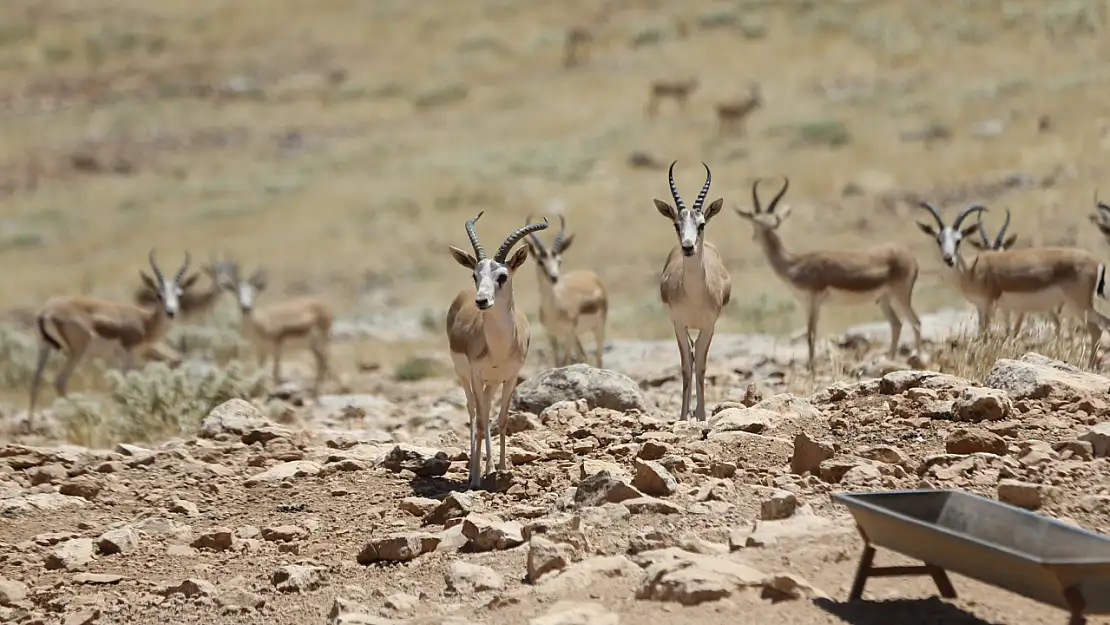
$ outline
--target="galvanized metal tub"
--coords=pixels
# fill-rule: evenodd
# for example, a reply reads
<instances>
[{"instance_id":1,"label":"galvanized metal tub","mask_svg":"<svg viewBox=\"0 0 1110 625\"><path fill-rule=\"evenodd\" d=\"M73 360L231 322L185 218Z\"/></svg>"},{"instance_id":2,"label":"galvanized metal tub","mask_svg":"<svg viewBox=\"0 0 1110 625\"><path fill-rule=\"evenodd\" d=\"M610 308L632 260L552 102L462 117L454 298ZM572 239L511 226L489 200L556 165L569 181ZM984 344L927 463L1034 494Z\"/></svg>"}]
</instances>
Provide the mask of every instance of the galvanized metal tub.
<instances>
[{"instance_id":1,"label":"galvanized metal tub","mask_svg":"<svg viewBox=\"0 0 1110 625\"><path fill-rule=\"evenodd\" d=\"M866 543L888 549L922 561L933 567L957 573L1069 611L1074 616L1110 613L1110 538L998 501L959 490L911 490L900 491L833 494L833 498L849 509ZM857 583L860 592L867 576L864 569L870 567L870 558L866 552Z\"/></svg>"}]
</instances>

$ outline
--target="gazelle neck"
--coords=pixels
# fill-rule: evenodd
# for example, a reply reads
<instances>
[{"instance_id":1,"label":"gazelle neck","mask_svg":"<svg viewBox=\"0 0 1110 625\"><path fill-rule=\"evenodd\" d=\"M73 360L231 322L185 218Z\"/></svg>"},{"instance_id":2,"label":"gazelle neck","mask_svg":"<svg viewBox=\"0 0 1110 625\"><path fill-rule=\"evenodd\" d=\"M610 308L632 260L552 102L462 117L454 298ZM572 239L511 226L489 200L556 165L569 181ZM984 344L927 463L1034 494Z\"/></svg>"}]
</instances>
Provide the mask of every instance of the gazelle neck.
<instances>
[{"instance_id":1,"label":"gazelle neck","mask_svg":"<svg viewBox=\"0 0 1110 625\"><path fill-rule=\"evenodd\" d=\"M483 328L484 336L491 355L495 358L506 354L517 345L517 335L514 294L511 275L496 298L494 306L482 312Z\"/></svg>"},{"instance_id":2,"label":"gazelle neck","mask_svg":"<svg viewBox=\"0 0 1110 625\"><path fill-rule=\"evenodd\" d=\"M777 231L757 226L757 236L764 254L775 273L781 277L787 277L794 262L794 256L786 249Z\"/></svg>"},{"instance_id":3,"label":"gazelle neck","mask_svg":"<svg viewBox=\"0 0 1110 625\"><path fill-rule=\"evenodd\" d=\"M165 310L165 306L159 301L156 305L150 308L142 309L143 318L142 323L146 338L149 343L156 343L167 333L171 325L171 321Z\"/></svg>"},{"instance_id":4,"label":"gazelle neck","mask_svg":"<svg viewBox=\"0 0 1110 625\"><path fill-rule=\"evenodd\" d=\"M546 307L553 303L555 298L554 289L556 283L551 280L542 265L536 261L536 268L537 278L541 300L541 306Z\"/></svg>"}]
</instances>

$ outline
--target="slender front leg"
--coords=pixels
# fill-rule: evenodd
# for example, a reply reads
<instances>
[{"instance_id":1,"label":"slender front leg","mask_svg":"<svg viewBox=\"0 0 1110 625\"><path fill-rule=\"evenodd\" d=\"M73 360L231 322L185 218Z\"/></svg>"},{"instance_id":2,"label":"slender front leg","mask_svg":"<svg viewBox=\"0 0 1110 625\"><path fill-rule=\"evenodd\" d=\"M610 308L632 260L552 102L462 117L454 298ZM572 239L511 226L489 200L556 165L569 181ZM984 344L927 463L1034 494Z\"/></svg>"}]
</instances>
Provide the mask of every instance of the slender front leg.
<instances>
[{"instance_id":1,"label":"slender front leg","mask_svg":"<svg viewBox=\"0 0 1110 625\"><path fill-rule=\"evenodd\" d=\"M496 389L496 385L490 384L484 386L480 401L480 411L482 422L482 429L485 438L486 462L485 474L493 473L492 437L490 420L492 409L492 403L493 395Z\"/></svg>"},{"instance_id":2,"label":"slender front leg","mask_svg":"<svg viewBox=\"0 0 1110 625\"><path fill-rule=\"evenodd\" d=\"M691 376L693 360L690 348L690 341L687 328L678 324L677 322L673 322L676 339L678 345L681 363L682 387L682 396L681 409L679 420L686 420L688 417L689 404L691 387Z\"/></svg>"},{"instance_id":3,"label":"slender front leg","mask_svg":"<svg viewBox=\"0 0 1110 625\"><path fill-rule=\"evenodd\" d=\"M989 328L992 318L994 305L990 303L978 305L978 311L979 331L980 337L985 337L989 332Z\"/></svg>"},{"instance_id":4,"label":"slender front leg","mask_svg":"<svg viewBox=\"0 0 1110 625\"><path fill-rule=\"evenodd\" d=\"M273 360L274 358L272 373L275 384L281 384L280 365L282 353L282 340L278 339L274 344L273 353Z\"/></svg>"},{"instance_id":5,"label":"slender front leg","mask_svg":"<svg viewBox=\"0 0 1110 625\"><path fill-rule=\"evenodd\" d=\"M706 421L705 400L705 374L709 349L714 333L714 328L709 328L701 330L694 347L694 361L697 390L697 399L694 418L698 421Z\"/></svg>"},{"instance_id":6,"label":"slender front leg","mask_svg":"<svg viewBox=\"0 0 1110 625\"><path fill-rule=\"evenodd\" d=\"M588 356L584 348L578 335L576 333L573 337L573 344L578 358L577 362L584 363L588 362Z\"/></svg>"},{"instance_id":7,"label":"slender front leg","mask_svg":"<svg viewBox=\"0 0 1110 625\"><path fill-rule=\"evenodd\" d=\"M517 381L517 376L513 375L511 379L502 384L501 410L499 416L499 438L500 452L498 466L498 471L506 471L506 447L507 425L509 409L512 397Z\"/></svg>"},{"instance_id":8,"label":"slender front leg","mask_svg":"<svg viewBox=\"0 0 1110 625\"><path fill-rule=\"evenodd\" d=\"M603 368L603 357L605 337L604 326L604 321L602 321L600 326L594 331L594 335L596 344L596 351L595 355L596 361L596 366L599 370Z\"/></svg>"},{"instance_id":9,"label":"slender front leg","mask_svg":"<svg viewBox=\"0 0 1110 625\"><path fill-rule=\"evenodd\" d=\"M468 486L472 489L478 488L480 484L481 438L481 420L480 383L472 377L464 383L467 396L468 411L470 415L470 432L471 436L470 447L470 454L468 466Z\"/></svg>"},{"instance_id":10,"label":"slender front leg","mask_svg":"<svg viewBox=\"0 0 1110 625\"><path fill-rule=\"evenodd\" d=\"M562 355L559 350L559 344L554 334L550 332L547 333L551 350L553 360L554 358L555 367L558 368L563 366Z\"/></svg>"},{"instance_id":11,"label":"slender front leg","mask_svg":"<svg viewBox=\"0 0 1110 625\"><path fill-rule=\"evenodd\" d=\"M807 314L807 336L808 358L807 368L810 374L814 374L815 362L815 347L817 328L819 317L821 302L818 297L812 297L809 302Z\"/></svg>"}]
</instances>

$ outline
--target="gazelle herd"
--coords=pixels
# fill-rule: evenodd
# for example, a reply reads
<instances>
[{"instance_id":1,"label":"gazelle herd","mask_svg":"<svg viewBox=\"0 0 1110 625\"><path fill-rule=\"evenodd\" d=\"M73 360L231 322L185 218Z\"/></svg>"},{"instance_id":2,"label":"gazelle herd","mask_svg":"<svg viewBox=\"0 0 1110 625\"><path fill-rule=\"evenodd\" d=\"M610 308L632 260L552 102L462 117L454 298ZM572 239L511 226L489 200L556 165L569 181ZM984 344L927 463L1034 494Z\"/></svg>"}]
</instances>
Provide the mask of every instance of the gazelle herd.
<instances>
[{"instance_id":1,"label":"gazelle herd","mask_svg":"<svg viewBox=\"0 0 1110 625\"><path fill-rule=\"evenodd\" d=\"M540 294L539 320L549 340L554 367L590 360L579 337L591 333L595 340L594 366L602 368L609 303L606 287L597 273L587 269L563 271L564 255L575 239L560 215L558 231L548 246L536 234L550 225L530 220L507 236L491 259L487 256L475 229L482 212L464 224L472 251L449 247L456 262L469 270L475 287L458 292L447 310L445 329L458 383L463 387L470 424L469 486L478 487L482 481L482 445L484 437L487 474L493 472L491 420L495 390L500 390L498 471L506 469L506 427L510 403L531 345L531 327L514 299L514 278L530 256L534 259ZM125 367L164 338L175 317L198 319L210 312L223 291L233 294L242 315L242 331L262 362L273 357L273 378L280 381L283 351L294 342L305 342L317 365L312 394L318 397L323 380L333 373L328 359L333 310L324 298L303 297L256 308L255 301L268 285L263 269L244 276L237 261L213 259L197 273L188 274L190 255L170 280L165 278L151 249L148 260L154 277L140 271L141 285L130 304L80 296L50 297L35 316L40 348L31 384L27 425L30 429L46 362L52 351L61 351L67 358L53 385L60 396L65 396L67 382L95 338L119 345L125 353ZM919 229L933 239L947 278L977 310L980 335L987 332L996 311L1018 316L1008 330L1016 334L1028 313L1050 313L1058 330L1064 309L1084 323L1090 337L1088 367L1096 365L1098 343L1110 320L1094 309L1094 297L1109 299L1105 265L1090 251L1066 247L1013 248L1017 235L1006 237L1010 214L993 240L980 219L988 209L981 205L967 206L948 225L932 203L919 203L933 223L917 222ZM890 358L895 356L905 322L914 332L914 354L921 355L921 322L911 303L920 267L909 247L897 244L791 252L777 231L790 214L790 205L779 206L789 187L788 178L766 206L759 197L760 178L752 183L751 209L733 207L735 213L752 227L752 234L775 277L784 282L806 314L807 369L814 372L818 320L825 303L846 305L877 304L891 327ZM668 170L668 185L674 204L655 198L656 210L673 223L677 239L665 259L659 279L659 296L672 324L679 351L682 386L680 419L706 420L705 376L707 360L717 321L732 297L731 277L717 247L706 239L706 226L723 209L723 197L706 204L713 174L705 163L705 183L691 206L684 201L674 181L675 161ZM1110 207L1096 199L1092 221L1110 241ZM980 253L969 261L960 254L965 240ZM202 272L209 284L197 285Z\"/></svg>"}]
</instances>

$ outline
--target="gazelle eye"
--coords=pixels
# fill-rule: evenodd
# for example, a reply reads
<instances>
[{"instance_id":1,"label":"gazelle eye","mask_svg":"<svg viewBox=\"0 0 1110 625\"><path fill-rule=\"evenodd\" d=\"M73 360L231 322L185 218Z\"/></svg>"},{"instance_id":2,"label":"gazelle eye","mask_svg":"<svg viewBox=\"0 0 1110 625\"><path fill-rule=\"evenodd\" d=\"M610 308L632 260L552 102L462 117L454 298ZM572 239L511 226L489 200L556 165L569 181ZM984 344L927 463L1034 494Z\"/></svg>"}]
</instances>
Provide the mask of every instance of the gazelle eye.
<instances>
[{"instance_id":1,"label":"gazelle eye","mask_svg":"<svg viewBox=\"0 0 1110 625\"><path fill-rule=\"evenodd\" d=\"M507 274L500 274L497 279L497 282L499 286L503 286L507 280L508 277Z\"/></svg>"}]
</instances>

